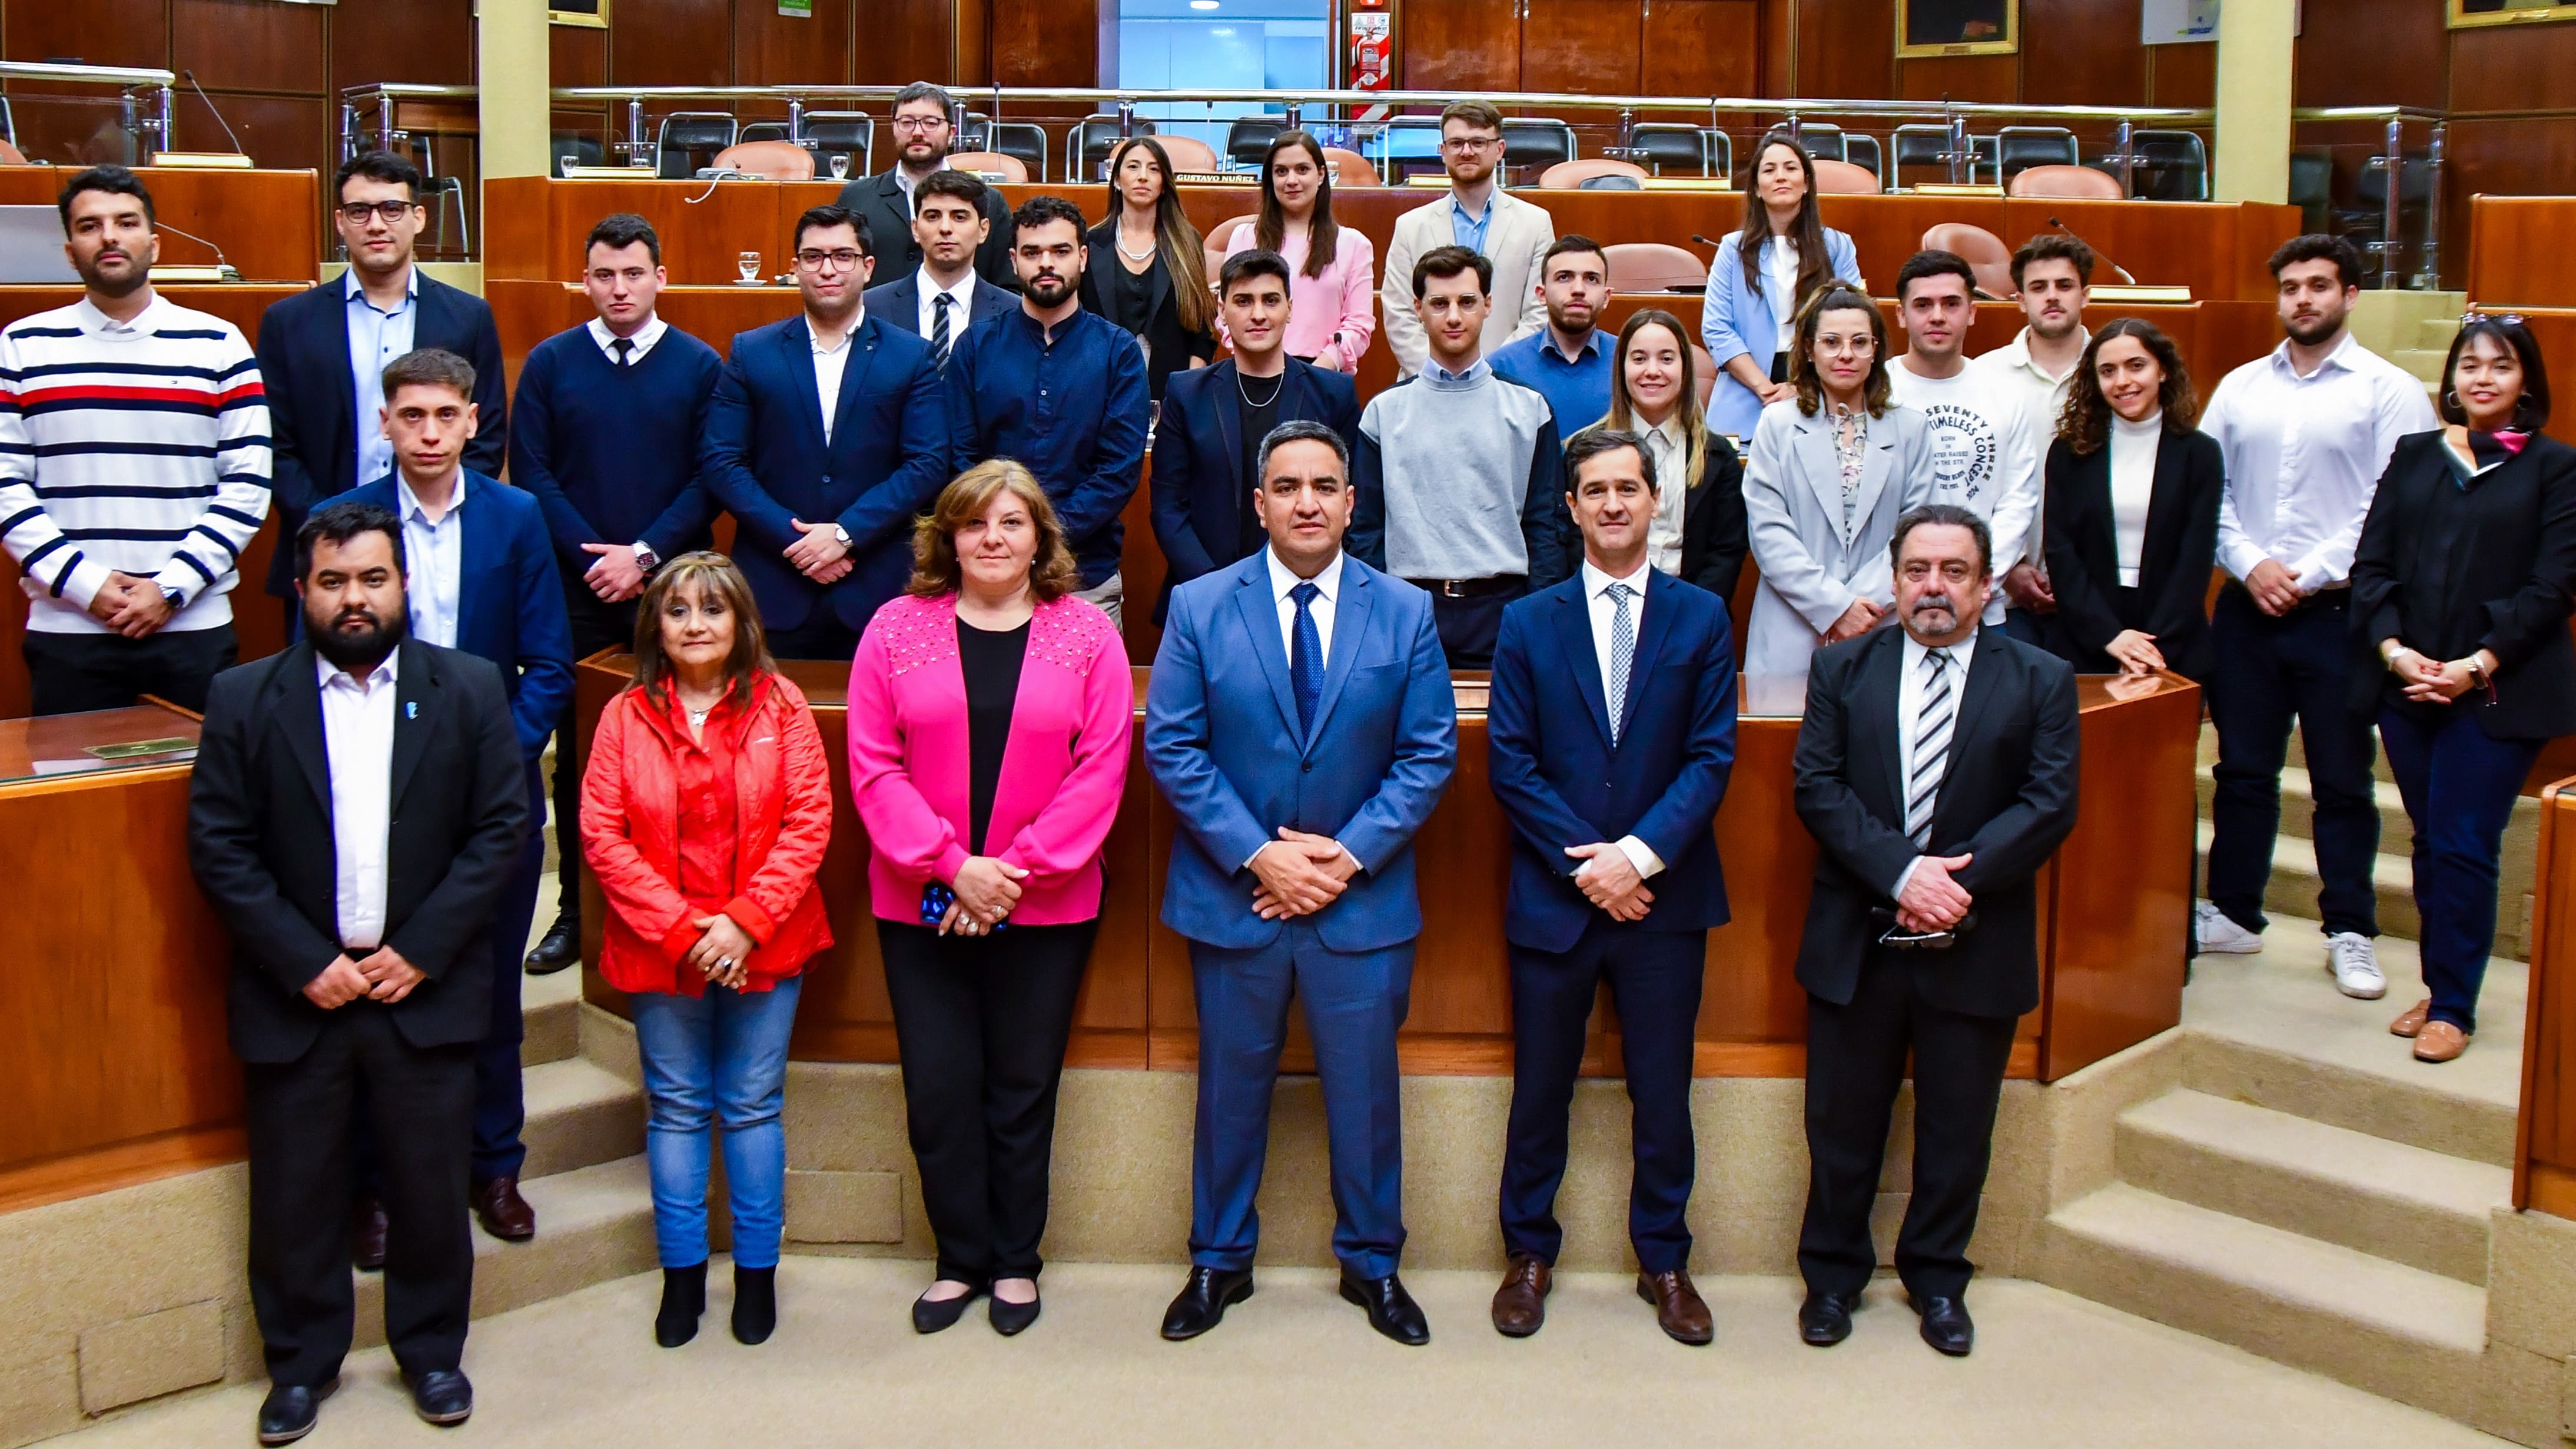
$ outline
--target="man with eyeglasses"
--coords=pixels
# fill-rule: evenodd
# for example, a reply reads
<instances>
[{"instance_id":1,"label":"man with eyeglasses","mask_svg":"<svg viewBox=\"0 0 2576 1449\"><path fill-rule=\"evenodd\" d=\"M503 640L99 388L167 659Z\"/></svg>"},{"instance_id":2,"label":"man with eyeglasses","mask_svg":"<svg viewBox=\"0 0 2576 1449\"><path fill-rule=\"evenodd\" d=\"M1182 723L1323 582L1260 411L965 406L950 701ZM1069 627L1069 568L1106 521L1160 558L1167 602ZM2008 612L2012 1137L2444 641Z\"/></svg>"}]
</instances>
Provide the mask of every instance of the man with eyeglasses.
<instances>
[{"instance_id":1,"label":"man with eyeglasses","mask_svg":"<svg viewBox=\"0 0 2576 1449\"><path fill-rule=\"evenodd\" d=\"M796 224L792 254L803 306L800 315L737 335L717 383L699 453L701 482L737 522L735 557L753 590L775 658L848 660L874 610L902 591L911 574L913 521L951 476L938 368L929 343L869 313L862 296L874 269L874 249L867 221L838 205L806 210Z\"/></svg>"},{"instance_id":2,"label":"man with eyeglasses","mask_svg":"<svg viewBox=\"0 0 2576 1449\"><path fill-rule=\"evenodd\" d=\"M921 266L924 251L914 234L916 188L923 180L945 168L955 141L954 106L949 93L933 83L916 81L897 93L889 123L896 149L896 164L875 175L853 178L843 188L835 204L865 219L869 234L884 245L891 273L897 260L905 273ZM1010 290L1017 285L1011 258L1013 225L1010 208L997 191L987 191L979 203L989 231L976 250L975 271L987 282Z\"/></svg>"},{"instance_id":3,"label":"man with eyeglasses","mask_svg":"<svg viewBox=\"0 0 2576 1449\"><path fill-rule=\"evenodd\" d=\"M440 349L464 357L474 368L478 433L465 449L463 465L487 476L500 476L507 458L507 390L501 349L491 310L481 298L422 274L415 265L415 245L425 222L419 169L399 156L379 150L350 158L336 172L334 223L349 265L341 281L317 286L266 309L255 348L267 389L273 438L274 496L282 538L292 538L309 512L328 499L393 472L394 455L378 424L383 367L413 350ZM294 615L290 550L276 550L265 586Z\"/></svg>"},{"instance_id":4,"label":"man with eyeglasses","mask_svg":"<svg viewBox=\"0 0 2576 1449\"><path fill-rule=\"evenodd\" d=\"M1480 253L1492 262L1492 297L1509 301L1486 315L1478 351L1488 358L1512 340L1542 332L1549 318L1536 284L1543 271L1543 260L1556 235L1549 211L1505 193L1498 181L1506 150L1499 109L1482 100L1462 100L1449 105L1441 115L1441 157L1451 188L1439 198L1400 217L1392 234L1381 283L1382 316L1401 376L1419 373L1430 350L1426 329L1416 315L1411 285L1415 261L1433 249L1455 245Z\"/></svg>"}]
</instances>

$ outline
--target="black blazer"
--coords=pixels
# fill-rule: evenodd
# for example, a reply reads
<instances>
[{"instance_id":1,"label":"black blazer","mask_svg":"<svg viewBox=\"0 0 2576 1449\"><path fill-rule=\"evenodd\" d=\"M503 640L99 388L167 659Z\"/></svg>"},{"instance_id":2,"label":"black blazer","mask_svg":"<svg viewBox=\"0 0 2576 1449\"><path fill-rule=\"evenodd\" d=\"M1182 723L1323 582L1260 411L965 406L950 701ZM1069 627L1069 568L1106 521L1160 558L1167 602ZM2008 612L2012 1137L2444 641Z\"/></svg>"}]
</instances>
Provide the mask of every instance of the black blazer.
<instances>
[{"instance_id":1,"label":"black blazer","mask_svg":"<svg viewBox=\"0 0 2576 1449\"><path fill-rule=\"evenodd\" d=\"M1749 547L1748 523L1742 488L1742 465L1734 449L1724 436L1710 431L1704 438L1704 468L1702 482L1686 496L1679 578L1715 594L1729 608ZM1578 534L1568 546L1578 556L1582 545ZM1659 480L1660 486L1671 486L1670 480Z\"/></svg>"},{"instance_id":2,"label":"black blazer","mask_svg":"<svg viewBox=\"0 0 2576 1449\"><path fill-rule=\"evenodd\" d=\"M912 236L912 207L892 168L885 172L848 180L836 199L838 205L858 213L867 221L870 246L880 271L898 264L907 271L919 267L922 252ZM1014 228L1011 211L997 187L988 187L982 207L990 229L976 256L975 270L990 283L1017 291L1016 273L1011 262Z\"/></svg>"},{"instance_id":3,"label":"black blazer","mask_svg":"<svg viewBox=\"0 0 2576 1449\"><path fill-rule=\"evenodd\" d=\"M2205 602L2215 558L2217 522L2225 475L2223 453L2216 440L2199 431L2166 426L2159 443L2139 570L2138 596L2125 610L2119 596L2117 540L2111 493L2110 444L2081 456L2062 438L2052 443L2046 459L2044 552L2071 661L2080 673L2117 673L2104 648L2121 630L2134 628L2153 636L2171 670L2205 684L2215 666Z\"/></svg>"},{"instance_id":4,"label":"black blazer","mask_svg":"<svg viewBox=\"0 0 2576 1449\"><path fill-rule=\"evenodd\" d=\"M2374 713L2382 703L2434 722L2468 708L2493 739L2545 739L2576 732L2576 646L2571 646L2568 621L2576 596L2576 448L2544 435L2532 434L2520 454L2460 488L2441 431L2409 435L2398 442L2373 498L2351 567L2352 619L2365 666L2355 671L2354 708ZM2474 691L2447 705L2410 702L2376 654L2381 641L2392 636L2436 659L2458 659L2484 646L2499 658L2493 705Z\"/></svg>"},{"instance_id":5,"label":"black blazer","mask_svg":"<svg viewBox=\"0 0 2576 1449\"><path fill-rule=\"evenodd\" d=\"M1154 434L1149 484L1150 517L1158 544L1168 564L1164 588L1155 605L1154 621L1162 623L1171 593L1177 586L1239 560L1242 521L1256 480L1243 476L1237 365L1231 357L1208 368L1185 371L1172 381ZM1288 358L1278 405L1279 422L1317 421L1332 429L1347 442L1355 437L1360 414L1351 377Z\"/></svg>"},{"instance_id":6,"label":"black blazer","mask_svg":"<svg viewBox=\"0 0 2576 1449\"><path fill-rule=\"evenodd\" d=\"M344 283L335 279L270 306L262 316L255 350L266 394L273 439L272 489L280 530L267 581L269 594L292 598L293 537L307 515L327 499L374 480L355 477L358 440L378 428L376 418L356 418L355 386L348 342ZM501 348L490 307L483 299L422 274L417 277L414 347L446 349L463 357L474 367L478 432L464 450L463 466L489 477L503 477L507 459L507 390Z\"/></svg>"},{"instance_id":7,"label":"black blazer","mask_svg":"<svg viewBox=\"0 0 2576 1449\"><path fill-rule=\"evenodd\" d=\"M1147 274L1151 300L1150 321L1143 335L1149 350L1147 371L1149 396L1159 401L1165 397L1168 380L1174 373L1188 371L1190 359L1213 359L1217 345L1212 329L1195 333L1185 330L1179 318L1173 280L1160 255ZM1086 309L1105 317L1112 316L1105 302L1106 290L1116 284L1116 273L1124 268L1117 254L1117 220L1114 210L1112 216L1086 233L1087 263L1079 284L1080 303Z\"/></svg>"},{"instance_id":8,"label":"black blazer","mask_svg":"<svg viewBox=\"0 0 2576 1449\"><path fill-rule=\"evenodd\" d=\"M289 1063L311 1048L326 1014L301 993L340 951L330 779L314 650L300 641L279 654L222 672L212 684L192 784L188 835L195 879L234 937L228 1028L234 1051L246 1062ZM485 659L412 640L399 645L384 940L429 978L397 1005L352 1001L338 1011L387 1010L407 1041L422 1047L474 1042L487 1033L493 965L488 926L522 850L530 816L523 760L501 671Z\"/></svg>"},{"instance_id":9,"label":"black blazer","mask_svg":"<svg viewBox=\"0 0 2576 1449\"><path fill-rule=\"evenodd\" d=\"M881 318L888 326L910 335L926 337L919 327L919 267L917 262L894 279L866 289L862 299L869 315ZM971 316L952 320L950 339L952 347L970 326L988 316L1020 307L1020 294L990 284L978 275L972 288Z\"/></svg>"},{"instance_id":10,"label":"black blazer","mask_svg":"<svg viewBox=\"0 0 2576 1449\"><path fill-rule=\"evenodd\" d=\"M2079 730L2074 673L2065 662L1986 626L1978 631L1931 830L1929 855L1975 857L1954 879L1972 896L1978 923L1949 950L1911 952L1917 991L1936 1008L1988 1017L2018 1017L2039 1003L2034 876L2076 824ZM1893 907L1892 887L1918 853L1904 832L1898 704L1904 633L1890 626L1825 648L1813 656L1802 724L1794 755L1795 809L1821 847L1797 967L1798 980L1811 994L1837 1005L1850 1003L1866 956L1882 927L1871 922L1871 909Z\"/></svg>"}]
</instances>

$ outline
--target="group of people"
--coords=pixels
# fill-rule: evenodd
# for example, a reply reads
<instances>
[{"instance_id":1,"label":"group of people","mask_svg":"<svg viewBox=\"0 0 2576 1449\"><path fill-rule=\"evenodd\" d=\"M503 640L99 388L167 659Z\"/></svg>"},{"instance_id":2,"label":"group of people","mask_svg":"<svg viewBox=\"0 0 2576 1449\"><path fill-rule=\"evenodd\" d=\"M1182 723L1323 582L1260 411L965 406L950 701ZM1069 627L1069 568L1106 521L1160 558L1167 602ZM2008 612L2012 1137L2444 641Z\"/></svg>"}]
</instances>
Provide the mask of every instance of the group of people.
<instances>
[{"instance_id":1,"label":"group of people","mask_svg":"<svg viewBox=\"0 0 2576 1449\"><path fill-rule=\"evenodd\" d=\"M2032 879L2075 820L2076 673L2173 671L2205 684L2221 751L2201 951L2256 950L2286 743L2302 729L2336 983L2375 997L2373 727L2413 819L2427 999L2393 1025L2430 1062L2464 1049L2493 932L2501 830L2542 740L2576 730L2576 453L2546 437L2547 378L2518 318L2466 322L2439 403L2348 335L2361 264L2346 242L2299 237L2272 258L2287 341L2199 401L2175 345L2145 321L2082 324L2093 254L2069 235L2036 236L2012 260L2028 326L1973 362L1974 273L1948 252L1920 252L1897 275L1898 354L1791 137L1766 136L1703 303L1706 404L1690 328L1653 307L1606 331L1607 253L1498 187L1500 115L1471 100L1442 117L1450 190L1399 222L1375 311L1368 240L1334 225L1324 150L1294 130L1270 149L1260 211L1206 263L1151 137L1117 150L1106 222L1046 195L1012 209L946 159L948 98L920 85L895 105L898 163L794 224L800 314L714 349L658 318L660 240L640 216L604 218L582 254L593 319L532 349L508 398L489 308L413 266L419 176L392 155L355 157L335 179L348 276L271 308L256 339L154 294L152 198L120 167L74 177L60 205L84 300L0 330L0 541L25 575L36 709L51 714L163 697L206 714L189 824L198 879L236 937L230 1032L248 1081L252 1290L271 1375L263 1442L309 1432L351 1340L350 1261L386 1272L387 1335L423 1418L463 1420L472 1223L522 1239L518 983L543 875L543 751L554 737L562 896L525 972L578 960L582 866L606 899L598 968L632 1004L645 1081L665 1347L691 1341L707 1306L707 1190L719 1127L733 1227L732 1333L749 1344L773 1333L785 1194L784 1077L802 970L835 936L816 878L834 823L825 746L781 659L850 660L848 761L936 1266L912 1322L939 1332L979 1299L1005 1335L1035 1322L1058 1085L1134 729L1119 522L1152 447L1151 520L1166 563L1141 758L1179 820L1161 913L1190 944L1201 1037L1188 1276L1161 1329L1190 1339L1251 1295L1270 1102L1293 997L1303 1002L1326 1104L1342 1293L1397 1342L1429 1338L1403 1283L1397 1049L1420 920L1411 843L1452 779L1455 669L1491 669L1489 778L1514 830L1507 918L1516 1046L1493 1325L1518 1337L1543 1324L1584 1022L1605 982L1619 1011L1636 1142L1630 1226L1642 1297L1678 1341L1713 1337L1688 1271L1692 1045L1709 930L1728 919L1714 820L1733 759L1738 672L1806 677L1795 802L1822 849L1797 975L1809 994L1804 1338L1839 1343L1876 1261L1868 1225L1898 1083L1915 1081L1915 1182L1895 1258L1933 1348L1968 1353L1967 1259L2014 1022L2037 1001ZM229 622L239 554L273 509L290 648L240 668ZM615 645L637 661L573 769L572 660ZM1350 375L1381 324L1407 379L1360 405ZM1729 612L1748 558L1758 576L1740 641Z\"/></svg>"}]
</instances>

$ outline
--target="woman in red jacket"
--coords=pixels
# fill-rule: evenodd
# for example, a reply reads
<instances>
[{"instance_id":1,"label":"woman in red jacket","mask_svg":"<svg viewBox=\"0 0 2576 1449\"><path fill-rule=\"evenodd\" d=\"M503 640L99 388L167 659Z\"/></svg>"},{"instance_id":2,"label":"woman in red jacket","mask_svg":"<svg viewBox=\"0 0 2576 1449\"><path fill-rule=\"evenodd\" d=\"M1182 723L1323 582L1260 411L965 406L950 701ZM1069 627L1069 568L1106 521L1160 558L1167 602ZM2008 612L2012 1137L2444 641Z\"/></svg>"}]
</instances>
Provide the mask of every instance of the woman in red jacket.
<instances>
[{"instance_id":1,"label":"woman in red jacket","mask_svg":"<svg viewBox=\"0 0 2576 1449\"><path fill-rule=\"evenodd\" d=\"M781 1236L786 1155L780 1114L788 1046L804 963L833 941L816 881L834 815L825 749L801 691L775 671L748 584L730 559L701 551L669 561L641 596L634 682L603 709L590 746L581 813L584 854L610 904L599 965L605 979L630 997L648 1100L647 1152L664 1289L654 1332L664 1348L689 1342L706 1305L706 1204L713 1124L722 1122L733 1228L733 1335L746 1344L762 1343L776 1327L775 1274Z\"/></svg>"}]
</instances>

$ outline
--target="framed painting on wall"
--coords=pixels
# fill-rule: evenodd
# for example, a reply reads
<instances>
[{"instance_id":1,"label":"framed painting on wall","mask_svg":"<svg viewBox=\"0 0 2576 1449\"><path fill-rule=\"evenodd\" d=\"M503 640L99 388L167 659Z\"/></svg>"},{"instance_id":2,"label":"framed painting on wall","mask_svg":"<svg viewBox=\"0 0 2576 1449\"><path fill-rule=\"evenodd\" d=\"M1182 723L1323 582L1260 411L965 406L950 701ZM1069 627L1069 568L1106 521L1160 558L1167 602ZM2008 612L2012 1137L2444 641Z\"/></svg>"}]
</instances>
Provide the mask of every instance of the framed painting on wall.
<instances>
[{"instance_id":1,"label":"framed painting on wall","mask_svg":"<svg viewBox=\"0 0 2576 1449\"><path fill-rule=\"evenodd\" d=\"M554 25L606 29L609 24L610 0L549 0L548 21Z\"/></svg>"},{"instance_id":2,"label":"framed painting on wall","mask_svg":"<svg viewBox=\"0 0 2576 1449\"><path fill-rule=\"evenodd\" d=\"M2019 0L1898 0L1896 11L1896 55L1901 58L2015 53L2019 48Z\"/></svg>"},{"instance_id":3,"label":"framed painting on wall","mask_svg":"<svg viewBox=\"0 0 2576 1449\"><path fill-rule=\"evenodd\" d=\"M2448 0L2449 25L2456 27L2576 20L2576 3L2563 3L2559 0Z\"/></svg>"}]
</instances>

